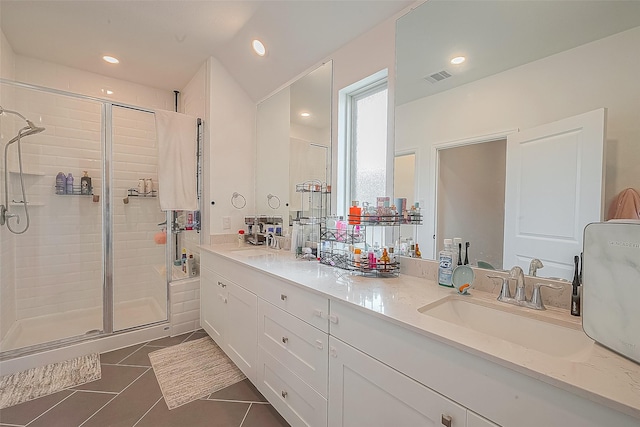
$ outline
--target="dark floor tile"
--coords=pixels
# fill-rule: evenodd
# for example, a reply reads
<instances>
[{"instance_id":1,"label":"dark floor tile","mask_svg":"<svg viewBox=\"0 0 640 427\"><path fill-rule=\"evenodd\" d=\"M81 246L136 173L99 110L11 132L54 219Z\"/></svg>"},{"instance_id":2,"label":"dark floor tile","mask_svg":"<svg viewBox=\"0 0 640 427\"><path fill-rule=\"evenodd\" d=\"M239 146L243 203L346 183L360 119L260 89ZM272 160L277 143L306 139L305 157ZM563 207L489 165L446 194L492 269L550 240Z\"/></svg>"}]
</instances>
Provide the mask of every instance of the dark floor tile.
<instances>
[{"instance_id":1,"label":"dark floor tile","mask_svg":"<svg viewBox=\"0 0 640 427\"><path fill-rule=\"evenodd\" d=\"M63 390L49 395L0 410L0 422L3 423L17 425L25 425L74 392L70 390Z\"/></svg>"},{"instance_id":2,"label":"dark floor tile","mask_svg":"<svg viewBox=\"0 0 640 427\"><path fill-rule=\"evenodd\" d=\"M262 404L252 404L250 409L241 427L288 427L289 425L285 419L270 405Z\"/></svg>"},{"instance_id":3,"label":"dark floor tile","mask_svg":"<svg viewBox=\"0 0 640 427\"><path fill-rule=\"evenodd\" d=\"M162 397L162 393L158 384L153 370L149 370L144 374L108 404L86 422L82 427L102 427L106 426L115 427L131 427Z\"/></svg>"},{"instance_id":4,"label":"dark floor tile","mask_svg":"<svg viewBox=\"0 0 640 427\"><path fill-rule=\"evenodd\" d=\"M242 381L227 387L210 395L208 399L231 400L235 401L258 402L267 402L266 398L262 395L248 379Z\"/></svg>"},{"instance_id":5,"label":"dark floor tile","mask_svg":"<svg viewBox=\"0 0 640 427\"><path fill-rule=\"evenodd\" d=\"M151 367L151 363L148 355L152 352L162 350L162 347L151 347L145 345L135 352L120 362L120 365L124 365L145 366Z\"/></svg>"},{"instance_id":6,"label":"dark floor tile","mask_svg":"<svg viewBox=\"0 0 640 427\"><path fill-rule=\"evenodd\" d=\"M183 342L192 332L188 332L183 334L175 336L162 338L150 342L146 345L154 346L167 347L179 344Z\"/></svg>"},{"instance_id":7,"label":"dark floor tile","mask_svg":"<svg viewBox=\"0 0 640 427\"><path fill-rule=\"evenodd\" d=\"M67 427L78 426L115 396L107 393L87 392L77 391L72 395L31 423L28 427Z\"/></svg>"},{"instance_id":8,"label":"dark floor tile","mask_svg":"<svg viewBox=\"0 0 640 427\"><path fill-rule=\"evenodd\" d=\"M173 427L177 426L202 427L221 427L240 426L250 404L231 402L224 402L205 400L197 400L172 410L168 409L164 401L160 401L150 412L143 417L136 427Z\"/></svg>"},{"instance_id":9,"label":"dark floor tile","mask_svg":"<svg viewBox=\"0 0 640 427\"><path fill-rule=\"evenodd\" d=\"M108 364L116 364L118 363L130 355L144 345L144 344L139 344L108 352L100 355L100 362Z\"/></svg>"},{"instance_id":10,"label":"dark floor tile","mask_svg":"<svg viewBox=\"0 0 640 427\"><path fill-rule=\"evenodd\" d=\"M186 342L191 341L203 338L208 337L208 334L205 332L194 332L183 342Z\"/></svg>"},{"instance_id":11,"label":"dark floor tile","mask_svg":"<svg viewBox=\"0 0 640 427\"><path fill-rule=\"evenodd\" d=\"M101 368L102 372L101 379L75 387L76 390L87 390L105 392L113 392L118 393L120 392L148 369L147 367L142 367L109 365L102 365Z\"/></svg>"}]
</instances>

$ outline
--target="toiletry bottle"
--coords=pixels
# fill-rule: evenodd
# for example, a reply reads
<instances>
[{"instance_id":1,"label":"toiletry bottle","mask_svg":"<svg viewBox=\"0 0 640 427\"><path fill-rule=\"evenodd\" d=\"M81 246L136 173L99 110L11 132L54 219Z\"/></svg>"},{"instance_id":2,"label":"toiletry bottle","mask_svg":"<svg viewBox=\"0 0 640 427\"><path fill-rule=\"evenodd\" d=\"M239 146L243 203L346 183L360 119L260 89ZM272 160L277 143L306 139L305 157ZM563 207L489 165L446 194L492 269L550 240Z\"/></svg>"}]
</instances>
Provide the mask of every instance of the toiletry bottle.
<instances>
[{"instance_id":1,"label":"toiletry bottle","mask_svg":"<svg viewBox=\"0 0 640 427\"><path fill-rule=\"evenodd\" d=\"M144 196L145 192L145 180L141 178L141 179L138 180L137 191L139 196Z\"/></svg>"},{"instance_id":2,"label":"toiletry bottle","mask_svg":"<svg viewBox=\"0 0 640 427\"><path fill-rule=\"evenodd\" d=\"M193 254L190 254L189 258L190 264L189 273L191 277L194 277L198 275L198 270L195 258L194 259Z\"/></svg>"},{"instance_id":3,"label":"toiletry bottle","mask_svg":"<svg viewBox=\"0 0 640 427\"><path fill-rule=\"evenodd\" d=\"M353 201L351 206L349 210L349 219L348 223L352 225L360 224L361 222L362 209L358 206L358 201Z\"/></svg>"},{"instance_id":4,"label":"toiletry bottle","mask_svg":"<svg viewBox=\"0 0 640 427\"><path fill-rule=\"evenodd\" d=\"M90 195L92 190L91 179L88 175L88 171L83 171L83 177L81 177L81 194L84 195Z\"/></svg>"},{"instance_id":5,"label":"toiletry bottle","mask_svg":"<svg viewBox=\"0 0 640 427\"><path fill-rule=\"evenodd\" d=\"M355 248L354 251L354 263L355 267L359 268L361 265L361 252L362 252L360 248Z\"/></svg>"},{"instance_id":6,"label":"toiletry bottle","mask_svg":"<svg viewBox=\"0 0 640 427\"><path fill-rule=\"evenodd\" d=\"M579 271L578 263L579 264L580 257L576 255L574 258L575 269L574 274L572 285L571 313L571 315L576 316L580 316L581 312L580 301L580 295L579 288L580 284Z\"/></svg>"},{"instance_id":7,"label":"toiletry bottle","mask_svg":"<svg viewBox=\"0 0 640 427\"><path fill-rule=\"evenodd\" d=\"M388 265L390 262L390 258L387 251L387 248L383 248L383 250L382 254L379 259L379 263L382 264L383 264L383 270L386 271L388 270Z\"/></svg>"},{"instance_id":8,"label":"toiletry bottle","mask_svg":"<svg viewBox=\"0 0 640 427\"><path fill-rule=\"evenodd\" d=\"M151 195L153 191L153 182L151 178L146 178L144 181L144 191L147 195Z\"/></svg>"},{"instance_id":9,"label":"toiletry bottle","mask_svg":"<svg viewBox=\"0 0 640 427\"><path fill-rule=\"evenodd\" d=\"M185 248L183 248L182 251L182 256L181 260L182 270L184 273L187 273L187 252Z\"/></svg>"},{"instance_id":10,"label":"toiletry bottle","mask_svg":"<svg viewBox=\"0 0 640 427\"><path fill-rule=\"evenodd\" d=\"M56 176L56 194L65 194L66 192L66 177L64 173L63 172L59 172Z\"/></svg>"},{"instance_id":11,"label":"toiletry bottle","mask_svg":"<svg viewBox=\"0 0 640 427\"><path fill-rule=\"evenodd\" d=\"M67 175L66 182L66 194L73 194L73 187L74 179L71 172Z\"/></svg>"},{"instance_id":12,"label":"toiletry bottle","mask_svg":"<svg viewBox=\"0 0 640 427\"><path fill-rule=\"evenodd\" d=\"M242 229L238 231L237 241L238 239L238 247L244 247L245 243L245 230Z\"/></svg>"},{"instance_id":13,"label":"toiletry bottle","mask_svg":"<svg viewBox=\"0 0 640 427\"><path fill-rule=\"evenodd\" d=\"M415 246L415 250L414 252L415 258L421 258L421 254L418 243L416 243Z\"/></svg>"},{"instance_id":14,"label":"toiletry bottle","mask_svg":"<svg viewBox=\"0 0 640 427\"><path fill-rule=\"evenodd\" d=\"M447 287L453 287L452 281L453 267L454 267L453 262L454 256L452 250L452 243L453 243L451 239L444 239L444 249L439 252L439 262L438 281L439 285Z\"/></svg>"}]
</instances>

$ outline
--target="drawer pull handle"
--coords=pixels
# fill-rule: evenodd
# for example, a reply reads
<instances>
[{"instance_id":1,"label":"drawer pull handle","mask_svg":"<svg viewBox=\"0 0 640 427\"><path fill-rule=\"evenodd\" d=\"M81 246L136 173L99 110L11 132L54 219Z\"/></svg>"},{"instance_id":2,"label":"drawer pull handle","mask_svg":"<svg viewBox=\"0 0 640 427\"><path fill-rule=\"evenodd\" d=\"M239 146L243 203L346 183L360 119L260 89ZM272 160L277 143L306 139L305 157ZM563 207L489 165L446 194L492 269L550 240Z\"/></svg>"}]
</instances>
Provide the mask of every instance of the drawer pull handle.
<instances>
[{"instance_id":1,"label":"drawer pull handle","mask_svg":"<svg viewBox=\"0 0 640 427\"><path fill-rule=\"evenodd\" d=\"M451 416L442 414L441 419L441 423L446 427L451 427L452 425L452 418Z\"/></svg>"},{"instance_id":2,"label":"drawer pull handle","mask_svg":"<svg viewBox=\"0 0 640 427\"><path fill-rule=\"evenodd\" d=\"M218 285L222 287L222 288L226 288L226 284L223 283L219 281L218 282L217 281Z\"/></svg>"},{"instance_id":3,"label":"drawer pull handle","mask_svg":"<svg viewBox=\"0 0 640 427\"><path fill-rule=\"evenodd\" d=\"M280 297L282 301L286 301L287 299L287 295L283 294L281 294Z\"/></svg>"},{"instance_id":4,"label":"drawer pull handle","mask_svg":"<svg viewBox=\"0 0 640 427\"><path fill-rule=\"evenodd\" d=\"M329 318L330 322L336 324L338 323L338 316L336 315L330 315Z\"/></svg>"},{"instance_id":5,"label":"drawer pull handle","mask_svg":"<svg viewBox=\"0 0 640 427\"><path fill-rule=\"evenodd\" d=\"M227 298L221 295L219 295L220 298L223 303L227 303Z\"/></svg>"},{"instance_id":6,"label":"drawer pull handle","mask_svg":"<svg viewBox=\"0 0 640 427\"><path fill-rule=\"evenodd\" d=\"M316 343L316 347L321 350L323 349L323 342L320 340L316 340L315 343Z\"/></svg>"},{"instance_id":7,"label":"drawer pull handle","mask_svg":"<svg viewBox=\"0 0 640 427\"><path fill-rule=\"evenodd\" d=\"M288 342L288 338L286 337L282 337L282 342L285 344L289 343Z\"/></svg>"},{"instance_id":8,"label":"drawer pull handle","mask_svg":"<svg viewBox=\"0 0 640 427\"><path fill-rule=\"evenodd\" d=\"M283 390L282 392L281 390L281 394L283 398L286 398L288 394L287 392Z\"/></svg>"},{"instance_id":9,"label":"drawer pull handle","mask_svg":"<svg viewBox=\"0 0 640 427\"><path fill-rule=\"evenodd\" d=\"M320 318L324 317L323 316L322 310L316 309L314 309L313 314L314 312L314 316L316 316Z\"/></svg>"}]
</instances>

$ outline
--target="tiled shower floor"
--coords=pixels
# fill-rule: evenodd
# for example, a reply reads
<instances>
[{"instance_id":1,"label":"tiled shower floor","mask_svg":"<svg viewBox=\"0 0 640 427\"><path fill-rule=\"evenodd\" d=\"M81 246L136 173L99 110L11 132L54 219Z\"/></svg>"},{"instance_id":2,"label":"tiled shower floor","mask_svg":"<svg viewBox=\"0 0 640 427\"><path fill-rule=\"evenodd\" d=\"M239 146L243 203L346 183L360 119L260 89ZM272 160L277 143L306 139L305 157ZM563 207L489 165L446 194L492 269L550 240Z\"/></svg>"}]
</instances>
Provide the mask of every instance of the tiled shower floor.
<instances>
[{"instance_id":1,"label":"tiled shower floor","mask_svg":"<svg viewBox=\"0 0 640 427\"><path fill-rule=\"evenodd\" d=\"M204 398L168 411L148 357L149 352L206 336L203 330L178 336L165 338L102 354L101 359L102 379L5 409L0 410L0 426L59 427L170 427L277 427L288 426L287 422L280 416L252 384L247 379Z\"/></svg>"}]
</instances>

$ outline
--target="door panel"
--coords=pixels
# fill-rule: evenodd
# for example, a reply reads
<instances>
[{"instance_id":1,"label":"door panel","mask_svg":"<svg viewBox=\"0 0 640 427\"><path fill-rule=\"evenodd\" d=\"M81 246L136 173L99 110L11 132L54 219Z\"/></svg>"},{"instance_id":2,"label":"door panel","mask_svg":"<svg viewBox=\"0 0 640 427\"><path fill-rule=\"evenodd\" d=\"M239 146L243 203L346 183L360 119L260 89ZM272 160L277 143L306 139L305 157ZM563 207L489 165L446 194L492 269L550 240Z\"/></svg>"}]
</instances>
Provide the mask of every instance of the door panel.
<instances>
[{"instance_id":1,"label":"door panel","mask_svg":"<svg viewBox=\"0 0 640 427\"><path fill-rule=\"evenodd\" d=\"M509 135L507 142L507 173L505 197L504 269L519 265L526 270L532 258L539 258L544 264L544 276L571 279L573 275L573 256L582 252L582 234L587 223L601 221L602 209L606 109L600 109Z\"/></svg>"}]
</instances>

